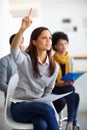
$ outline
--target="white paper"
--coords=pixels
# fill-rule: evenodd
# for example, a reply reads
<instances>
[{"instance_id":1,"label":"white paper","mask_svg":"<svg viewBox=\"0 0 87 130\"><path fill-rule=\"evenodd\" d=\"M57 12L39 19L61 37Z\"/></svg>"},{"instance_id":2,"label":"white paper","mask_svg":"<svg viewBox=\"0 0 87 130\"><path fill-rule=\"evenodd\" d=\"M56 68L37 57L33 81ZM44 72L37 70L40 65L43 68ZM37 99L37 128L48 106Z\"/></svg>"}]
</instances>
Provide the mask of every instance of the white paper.
<instances>
[{"instance_id":1,"label":"white paper","mask_svg":"<svg viewBox=\"0 0 87 130\"><path fill-rule=\"evenodd\" d=\"M42 98L32 100L38 102L48 103L49 105L49 103L61 98L68 95L72 93L73 92L67 92L69 93L62 94L56 95L58 94L51 94L47 96L42 97ZM19 99L10 98L10 101L15 103L18 102L23 102L23 101L27 102L31 102L33 101L23 100L17 100Z\"/></svg>"},{"instance_id":2,"label":"white paper","mask_svg":"<svg viewBox=\"0 0 87 130\"><path fill-rule=\"evenodd\" d=\"M45 102L43 103L50 102L51 102L59 99L72 93L73 92L68 92L70 93L60 94L61 95L55 94L51 94L47 96L34 100L34 101L41 102Z\"/></svg>"}]
</instances>

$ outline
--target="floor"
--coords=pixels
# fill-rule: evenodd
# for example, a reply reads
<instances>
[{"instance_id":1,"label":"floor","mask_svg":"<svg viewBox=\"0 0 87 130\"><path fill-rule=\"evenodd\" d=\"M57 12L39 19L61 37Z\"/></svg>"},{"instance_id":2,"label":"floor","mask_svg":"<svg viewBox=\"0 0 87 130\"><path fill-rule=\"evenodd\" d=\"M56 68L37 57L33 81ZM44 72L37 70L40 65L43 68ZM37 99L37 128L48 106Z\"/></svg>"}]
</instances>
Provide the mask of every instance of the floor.
<instances>
[{"instance_id":1,"label":"floor","mask_svg":"<svg viewBox=\"0 0 87 130\"><path fill-rule=\"evenodd\" d=\"M78 115L78 125L80 126L79 129L80 130L87 130L87 112L79 112ZM66 122L63 122L62 130L65 130L66 126Z\"/></svg>"},{"instance_id":2,"label":"floor","mask_svg":"<svg viewBox=\"0 0 87 130\"><path fill-rule=\"evenodd\" d=\"M3 114L4 110L4 98L2 97L4 97L3 93L0 92L0 130L13 130L7 126L4 120ZM85 112L79 111L78 116L78 121L80 126L80 130L87 130L87 112ZM65 130L66 124L64 121L63 125L62 130Z\"/></svg>"}]
</instances>

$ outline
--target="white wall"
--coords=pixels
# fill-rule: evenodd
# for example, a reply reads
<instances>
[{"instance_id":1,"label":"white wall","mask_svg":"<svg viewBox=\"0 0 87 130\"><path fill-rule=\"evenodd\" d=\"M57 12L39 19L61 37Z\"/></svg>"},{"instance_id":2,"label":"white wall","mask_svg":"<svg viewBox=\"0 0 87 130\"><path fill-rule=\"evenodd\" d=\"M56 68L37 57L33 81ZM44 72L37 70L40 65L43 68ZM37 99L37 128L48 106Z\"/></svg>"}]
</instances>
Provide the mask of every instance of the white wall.
<instances>
[{"instance_id":1,"label":"white wall","mask_svg":"<svg viewBox=\"0 0 87 130\"><path fill-rule=\"evenodd\" d=\"M8 42L8 38L9 26L8 27L9 23L9 5L8 0L1 0L0 3L0 57L1 57L6 54L8 53L8 46L9 46Z\"/></svg>"},{"instance_id":2,"label":"white wall","mask_svg":"<svg viewBox=\"0 0 87 130\"><path fill-rule=\"evenodd\" d=\"M76 89L77 93L78 92L80 96L80 101L79 110L82 111L87 111L87 73L84 74L84 75L77 80L75 81L74 85Z\"/></svg>"},{"instance_id":3,"label":"white wall","mask_svg":"<svg viewBox=\"0 0 87 130\"><path fill-rule=\"evenodd\" d=\"M21 21L24 16L28 15L29 10L32 6L33 10L32 14L33 16L33 23L31 27L24 33L25 43L24 43L26 47L29 43L29 38L31 33L34 28L40 26L42 23L41 14L42 16L41 12L42 14L41 7L41 3L39 2L40 0L33 2L33 0L32 1L32 2L27 1L29 0L25 0L17 1L17 2L14 0L1 0L0 3L0 16L1 20L0 25L1 30L0 31L0 44L3 46L0 46L0 58L8 54L9 53L10 53L9 39L10 37L13 33L17 33L21 25Z\"/></svg>"},{"instance_id":4,"label":"white wall","mask_svg":"<svg viewBox=\"0 0 87 130\"><path fill-rule=\"evenodd\" d=\"M43 2L43 17L44 25L50 28L52 32L57 31L64 31L68 34L70 41L70 46L69 51L70 49L70 54L74 56L77 55L87 55L87 0L85 2L84 0L80 2L80 0L79 1L78 3L78 0L74 1L70 0L71 1L67 0L63 0L59 1L60 0L54 0L51 2L48 0L47 1L49 2ZM70 24L66 24L62 23L62 19L64 19L65 18L69 18L71 19L71 23ZM73 31L73 26L77 26L77 29L79 30L75 31L77 32Z\"/></svg>"},{"instance_id":5,"label":"white wall","mask_svg":"<svg viewBox=\"0 0 87 130\"><path fill-rule=\"evenodd\" d=\"M37 2L34 0L32 0L33 4L27 3L29 1L25 0L26 3L24 4L22 5L22 2L19 6L19 8L22 8L24 9L23 11L27 13L29 13L25 11L25 9L26 8L30 7L30 5L37 9L39 13L38 18L36 17L37 20L34 22L33 27L36 27L42 25L46 26L50 29L52 33L55 31L64 31L68 34L70 42L69 47L70 54L73 56L80 55L87 55L87 35L87 14L86 16L87 8L87 0L52 0L54 1L46 0L38 0ZM8 26L5 31L5 27L3 27L2 32L4 29L4 32L6 38L3 37L3 41L3 45L7 44L5 43L4 42L7 42L8 45L8 41L10 34L14 33L19 30L18 29L20 25L21 19L23 17L15 18L13 19L12 15L11 14L7 14L8 12L8 11L3 11L5 15L3 15L7 18L3 20L6 24L6 26ZM62 23L62 19L65 19L63 18L67 18L71 19L71 23L70 24L66 24ZM18 4L14 4L17 2L13 2L13 5L12 6L9 11L10 12L12 12L13 7L14 8L19 9L18 8ZM76 26L77 26L77 32L73 31L73 27ZM28 14L23 13L23 15L21 14L21 10L20 13L20 17ZM5 32L8 30L8 35L5 34ZM7 19L8 21L9 19L9 24L7 24ZM0 54L0 57L4 56L2 55L4 54ZM7 52L7 51L6 49L2 49ZM16 10L14 9L13 13ZM12 4L12 3L10 0L11 4ZM26 9L27 11L29 10L27 9ZM13 1L15 0L11 0ZM1 14L1 10L0 12ZM35 23L36 21L36 25ZM0 48L1 50L1 46ZM25 39L26 41L26 38Z\"/></svg>"}]
</instances>

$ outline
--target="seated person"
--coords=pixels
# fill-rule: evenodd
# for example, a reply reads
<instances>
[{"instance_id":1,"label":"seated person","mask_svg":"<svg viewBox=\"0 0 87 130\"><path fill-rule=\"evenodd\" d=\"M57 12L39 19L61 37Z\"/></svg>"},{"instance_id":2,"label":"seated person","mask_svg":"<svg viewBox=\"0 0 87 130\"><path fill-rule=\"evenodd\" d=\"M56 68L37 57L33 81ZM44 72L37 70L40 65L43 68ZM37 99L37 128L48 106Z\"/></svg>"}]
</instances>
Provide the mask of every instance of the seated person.
<instances>
[{"instance_id":1,"label":"seated person","mask_svg":"<svg viewBox=\"0 0 87 130\"><path fill-rule=\"evenodd\" d=\"M69 42L67 34L66 34L63 32L55 32L52 36L52 43L53 49L55 52L53 55L53 56L55 60L58 64L60 67L58 75L56 80L56 84L54 90L53 88L53 93L60 94L61 94L72 91L74 92L69 95L64 97L58 101L59 100L55 101L54 100L54 105L56 109L56 110L60 108L61 107L59 103L59 106L58 103L59 101L63 103L63 104L66 103L67 105L67 114L68 120L66 128L66 130L77 130L77 125L76 127L77 119L77 115L79 103L79 93L78 95L75 91L75 89L73 85L74 81L69 81L65 82L60 79L67 73L73 71L72 68L73 70L73 60L70 56L68 50L68 44Z\"/></svg>"},{"instance_id":2,"label":"seated person","mask_svg":"<svg viewBox=\"0 0 87 130\"><path fill-rule=\"evenodd\" d=\"M58 73L58 66L55 62L52 57L52 37L50 32L48 28L44 27L38 27L35 29L33 31L31 35L29 45L25 53L23 53L21 52L19 47L21 38L23 35L26 29L29 29L32 22L31 15L32 9L31 9L28 16L24 17L22 20L21 26L12 44L11 49L11 53L16 63L17 63L19 80L14 93L13 97L16 101L16 103L13 102L15 101L11 101L11 106L10 108L13 119L18 122L27 123L32 123L34 126L34 130L59 130L58 125L57 118L56 120L55 112L52 106L48 103L39 102L35 102L34 99L37 99L48 95L52 92L53 86L54 88L56 78Z\"/></svg>"},{"instance_id":3,"label":"seated person","mask_svg":"<svg viewBox=\"0 0 87 130\"><path fill-rule=\"evenodd\" d=\"M11 54L9 54L5 56L0 59L0 90L4 92L6 98L7 91L7 87L10 79L12 75L15 75L13 74L17 73L17 68L16 63L15 63ZM20 44L20 47L21 51L24 51L24 46L23 41L24 43L24 39L23 36ZM11 35L11 37L9 39L9 41L10 45L11 45L13 41L15 36L17 35L15 34Z\"/></svg>"}]
</instances>

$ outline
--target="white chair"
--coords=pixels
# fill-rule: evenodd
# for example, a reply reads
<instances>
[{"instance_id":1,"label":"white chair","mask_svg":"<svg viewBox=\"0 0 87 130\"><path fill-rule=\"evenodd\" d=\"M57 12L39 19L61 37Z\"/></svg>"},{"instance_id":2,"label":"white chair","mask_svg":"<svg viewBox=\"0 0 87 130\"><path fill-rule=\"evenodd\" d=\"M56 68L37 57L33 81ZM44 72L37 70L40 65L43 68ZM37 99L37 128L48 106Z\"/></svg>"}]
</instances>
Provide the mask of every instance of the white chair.
<instances>
[{"instance_id":1,"label":"white chair","mask_svg":"<svg viewBox=\"0 0 87 130\"><path fill-rule=\"evenodd\" d=\"M18 81L18 74L14 74L11 79L8 85L8 87L6 101L4 112L4 118L7 125L13 129L17 129L18 130L18 129L25 130L33 130L34 128L33 124L29 123L21 123L14 121L11 115L10 110L10 103L9 98L12 97L13 94Z\"/></svg>"},{"instance_id":2,"label":"white chair","mask_svg":"<svg viewBox=\"0 0 87 130\"><path fill-rule=\"evenodd\" d=\"M63 122L67 122L67 116L64 116L63 111L63 109L59 114L59 130L62 130Z\"/></svg>"}]
</instances>

